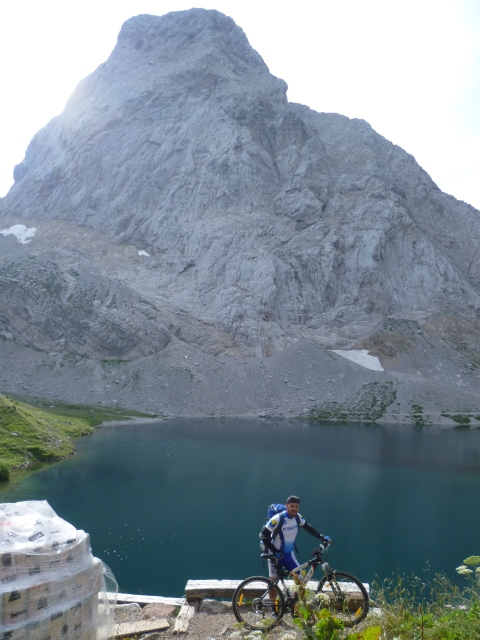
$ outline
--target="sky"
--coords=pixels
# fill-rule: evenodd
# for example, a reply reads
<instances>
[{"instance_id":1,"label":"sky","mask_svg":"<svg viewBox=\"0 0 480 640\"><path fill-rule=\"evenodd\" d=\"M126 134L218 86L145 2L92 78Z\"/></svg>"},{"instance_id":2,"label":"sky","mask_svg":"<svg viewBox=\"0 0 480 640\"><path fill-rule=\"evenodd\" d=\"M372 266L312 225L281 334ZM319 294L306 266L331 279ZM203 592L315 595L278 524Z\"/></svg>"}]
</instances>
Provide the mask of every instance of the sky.
<instances>
[{"instance_id":1,"label":"sky","mask_svg":"<svg viewBox=\"0 0 480 640\"><path fill-rule=\"evenodd\" d=\"M288 82L288 101L302 103L319 112L335 112L353 118L363 118L379 133L411 154L442 190L480 209L480 0L298 0L294 3L268 0L225 0L190 2L174 0L0 0L0 196L4 196L13 182L13 167L22 160L29 142L35 133L61 111L78 82L109 57L123 21L141 13L158 15L195 6L218 10L232 17L264 60L272 73Z\"/></svg>"}]
</instances>

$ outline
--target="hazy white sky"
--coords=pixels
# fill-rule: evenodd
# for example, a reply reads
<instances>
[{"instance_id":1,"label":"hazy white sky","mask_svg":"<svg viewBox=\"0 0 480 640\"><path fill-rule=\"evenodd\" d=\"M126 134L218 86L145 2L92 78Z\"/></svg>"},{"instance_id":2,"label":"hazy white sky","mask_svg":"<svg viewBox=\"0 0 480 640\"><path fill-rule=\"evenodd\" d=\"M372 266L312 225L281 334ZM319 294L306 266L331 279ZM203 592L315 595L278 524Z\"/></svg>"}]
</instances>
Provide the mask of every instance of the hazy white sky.
<instances>
[{"instance_id":1,"label":"hazy white sky","mask_svg":"<svg viewBox=\"0 0 480 640\"><path fill-rule=\"evenodd\" d=\"M159 15L196 6L218 10L232 17L245 32L251 44L261 55L272 73L288 82L288 100L303 103L318 111L337 112L347 116L365 119L381 134L413 155L443 191L480 208L480 0L298 0L294 3L275 0L225 0L190 2L174 0L0 0L0 195L4 195L12 183L13 166L22 160L28 143L36 132L61 111L78 82L106 60L114 46L122 23L131 16L146 13Z\"/></svg>"}]
</instances>

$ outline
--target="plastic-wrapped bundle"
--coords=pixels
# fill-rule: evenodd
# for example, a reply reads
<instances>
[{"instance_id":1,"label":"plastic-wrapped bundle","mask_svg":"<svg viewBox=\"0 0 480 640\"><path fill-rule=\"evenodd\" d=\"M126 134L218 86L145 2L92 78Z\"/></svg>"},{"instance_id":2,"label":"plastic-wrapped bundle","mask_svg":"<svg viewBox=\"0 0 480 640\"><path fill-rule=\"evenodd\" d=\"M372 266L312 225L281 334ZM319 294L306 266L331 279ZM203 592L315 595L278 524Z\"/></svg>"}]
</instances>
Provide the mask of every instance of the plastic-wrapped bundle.
<instances>
[{"instance_id":1,"label":"plastic-wrapped bundle","mask_svg":"<svg viewBox=\"0 0 480 640\"><path fill-rule=\"evenodd\" d=\"M103 562L92 555L88 535L57 516L46 501L29 501L24 502L0 504L0 640L98 640L108 638L113 628L113 613L116 602L117 585L113 575Z\"/></svg>"}]
</instances>

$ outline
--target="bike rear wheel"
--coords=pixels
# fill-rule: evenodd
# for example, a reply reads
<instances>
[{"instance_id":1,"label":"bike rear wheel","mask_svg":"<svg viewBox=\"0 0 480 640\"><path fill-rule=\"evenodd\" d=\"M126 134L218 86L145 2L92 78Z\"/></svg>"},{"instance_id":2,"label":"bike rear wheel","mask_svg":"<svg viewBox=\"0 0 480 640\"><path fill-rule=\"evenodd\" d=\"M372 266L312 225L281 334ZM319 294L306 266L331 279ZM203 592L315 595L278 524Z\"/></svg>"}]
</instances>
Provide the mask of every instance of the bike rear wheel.
<instances>
[{"instance_id":1,"label":"bike rear wheel","mask_svg":"<svg viewBox=\"0 0 480 640\"><path fill-rule=\"evenodd\" d=\"M243 581L235 590L232 600L233 611L237 620L245 625L248 629L255 630L268 631L277 625L284 613L284 597L282 592L279 587L270 580L264 577L253 576Z\"/></svg>"},{"instance_id":2,"label":"bike rear wheel","mask_svg":"<svg viewBox=\"0 0 480 640\"><path fill-rule=\"evenodd\" d=\"M363 584L354 576L348 573L340 571L333 571L320 580L317 589L318 609L326 608L331 611L333 616L343 621L345 627L352 627L364 620L367 615L369 607L369 599L368 594ZM324 598L318 598L319 594L324 594Z\"/></svg>"}]
</instances>

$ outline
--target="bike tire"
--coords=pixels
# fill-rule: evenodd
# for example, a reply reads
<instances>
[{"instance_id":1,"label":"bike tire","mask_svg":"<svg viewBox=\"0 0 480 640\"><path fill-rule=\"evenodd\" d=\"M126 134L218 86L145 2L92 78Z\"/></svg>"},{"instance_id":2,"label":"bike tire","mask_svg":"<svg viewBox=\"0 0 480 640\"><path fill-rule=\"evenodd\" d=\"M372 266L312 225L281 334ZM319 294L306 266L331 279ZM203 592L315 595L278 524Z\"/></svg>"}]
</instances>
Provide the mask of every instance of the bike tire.
<instances>
[{"instance_id":1,"label":"bike tire","mask_svg":"<svg viewBox=\"0 0 480 640\"><path fill-rule=\"evenodd\" d=\"M285 602L283 594L279 586L267 578L258 576L252 576L240 583L235 590L232 600L233 612L237 620L245 625L248 629L266 632L272 629L276 626L283 616L285 611ZM270 596L270 591L275 591L275 598L272 600Z\"/></svg>"},{"instance_id":2,"label":"bike tire","mask_svg":"<svg viewBox=\"0 0 480 640\"><path fill-rule=\"evenodd\" d=\"M323 593L329 598L329 602L319 603L318 608L327 608L331 612L333 616L343 621L345 627L352 627L360 623L367 615L369 608L369 597L367 591L362 583L354 576L346 572L338 571L331 571L328 575L323 577L318 583L317 594Z\"/></svg>"}]
</instances>

